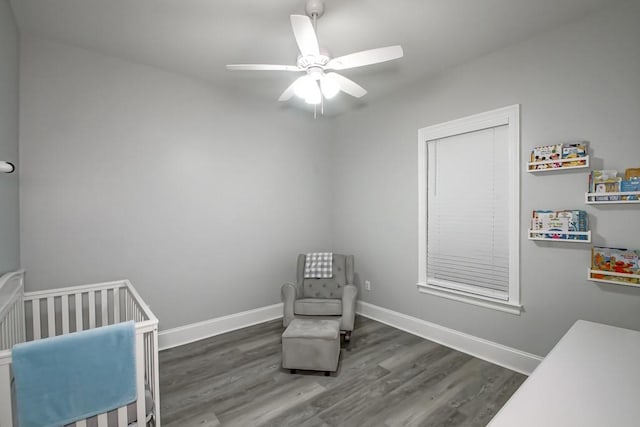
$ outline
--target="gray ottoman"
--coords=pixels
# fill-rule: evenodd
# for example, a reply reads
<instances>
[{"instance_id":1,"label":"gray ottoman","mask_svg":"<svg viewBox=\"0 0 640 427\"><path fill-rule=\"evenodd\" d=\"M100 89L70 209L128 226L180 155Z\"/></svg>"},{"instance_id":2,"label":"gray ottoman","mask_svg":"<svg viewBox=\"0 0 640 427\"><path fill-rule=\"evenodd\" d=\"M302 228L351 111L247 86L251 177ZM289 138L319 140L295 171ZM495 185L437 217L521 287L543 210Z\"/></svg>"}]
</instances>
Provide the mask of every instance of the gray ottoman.
<instances>
[{"instance_id":1,"label":"gray ottoman","mask_svg":"<svg viewBox=\"0 0 640 427\"><path fill-rule=\"evenodd\" d=\"M306 370L325 371L326 375L337 370L340 351L340 333L339 328L340 324L338 320L294 319L285 330L282 336L282 366L286 369L290 369L294 374L296 369Z\"/></svg>"}]
</instances>

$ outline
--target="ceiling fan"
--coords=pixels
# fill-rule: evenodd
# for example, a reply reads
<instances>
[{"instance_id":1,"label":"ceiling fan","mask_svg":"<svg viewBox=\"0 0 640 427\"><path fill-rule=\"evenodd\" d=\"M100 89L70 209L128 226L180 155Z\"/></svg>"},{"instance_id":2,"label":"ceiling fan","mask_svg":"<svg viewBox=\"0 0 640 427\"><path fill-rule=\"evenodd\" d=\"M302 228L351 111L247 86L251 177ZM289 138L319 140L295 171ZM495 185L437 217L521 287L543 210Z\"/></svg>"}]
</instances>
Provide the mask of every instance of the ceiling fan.
<instances>
[{"instance_id":1,"label":"ceiling fan","mask_svg":"<svg viewBox=\"0 0 640 427\"><path fill-rule=\"evenodd\" d=\"M305 74L294 81L279 97L279 101L287 101L295 95L303 99L309 104L316 105L321 103L324 98L328 99L332 98L341 91L357 98L364 96L368 91L353 81L335 72L342 70L374 64L401 58L404 54L401 46L397 45L362 51L334 58L324 49L320 47L317 38L315 28L316 20L324 13L324 4L322 0L308 0L306 4L306 15L291 15L290 18L294 36L300 51L296 65L246 64L231 64L226 66L228 70L259 71L279 71L304 72Z\"/></svg>"}]
</instances>

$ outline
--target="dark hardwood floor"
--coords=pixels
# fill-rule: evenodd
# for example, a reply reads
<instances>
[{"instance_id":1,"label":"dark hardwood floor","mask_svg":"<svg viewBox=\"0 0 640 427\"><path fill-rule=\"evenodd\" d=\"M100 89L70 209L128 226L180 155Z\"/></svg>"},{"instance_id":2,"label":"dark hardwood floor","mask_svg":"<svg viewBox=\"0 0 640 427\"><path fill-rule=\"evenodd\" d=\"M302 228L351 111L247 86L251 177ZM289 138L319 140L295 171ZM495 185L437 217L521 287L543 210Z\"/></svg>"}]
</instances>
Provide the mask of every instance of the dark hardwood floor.
<instances>
[{"instance_id":1,"label":"dark hardwood floor","mask_svg":"<svg viewBox=\"0 0 640 427\"><path fill-rule=\"evenodd\" d=\"M280 367L282 325L280 319L161 352L160 361L161 415L164 426L394 426L485 426L493 416L524 380L525 376L366 318L358 317L351 343L342 347L338 375L326 377L321 373L303 372L293 375Z\"/></svg>"}]
</instances>

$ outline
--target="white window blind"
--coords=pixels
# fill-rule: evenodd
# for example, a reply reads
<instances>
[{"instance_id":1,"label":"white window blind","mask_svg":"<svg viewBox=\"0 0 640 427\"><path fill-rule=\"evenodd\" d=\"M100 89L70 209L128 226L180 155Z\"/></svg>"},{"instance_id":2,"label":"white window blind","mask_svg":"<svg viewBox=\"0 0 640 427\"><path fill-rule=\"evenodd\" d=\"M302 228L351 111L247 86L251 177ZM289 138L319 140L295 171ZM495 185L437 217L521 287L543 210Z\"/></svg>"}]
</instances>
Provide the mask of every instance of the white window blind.
<instances>
[{"instance_id":1,"label":"white window blind","mask_svg":"<svg viewBox=\"0 0 640 427\"><path fill-rule=\"evenodd\" d=\"M509 184L508 125L470 132L427 142L427 281L429 285L501 300L509 300Z\"/></svg>"}]
</instances>

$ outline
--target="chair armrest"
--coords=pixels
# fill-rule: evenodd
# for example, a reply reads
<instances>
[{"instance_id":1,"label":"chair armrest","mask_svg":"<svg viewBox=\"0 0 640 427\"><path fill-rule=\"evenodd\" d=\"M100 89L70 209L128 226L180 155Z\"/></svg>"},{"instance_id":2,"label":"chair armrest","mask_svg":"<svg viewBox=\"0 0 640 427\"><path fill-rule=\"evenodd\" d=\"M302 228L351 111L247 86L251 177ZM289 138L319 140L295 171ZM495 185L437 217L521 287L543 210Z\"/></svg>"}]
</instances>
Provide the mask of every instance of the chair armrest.
<instances>
[{"instance_id":1,"label":"chair armrest","mask_svg":"<svg viewBox=\"0 0 640 427\"><path fill-rule=\"evenodd\" d=\"M356 286L352 284L348 284L343 288L342 305L342 309L343 311L341 323L341 330L348 331L353 331L354 325L355 316L356 300L358 291Z\"/></svg>"},{"instance_id":2,"label":"chair armrest","mask_svg":"<svg viewBox=\"0 0 640 427\"><path fill-rule=\"evenodd\" d=\"M283 303L283 326L287 327L289 323L293 320L294 316L294 303L297 297L298 289L296 285L292 283L288 282L283 284L281 288L281 296Z\"/></svg>"}]
</instances>

